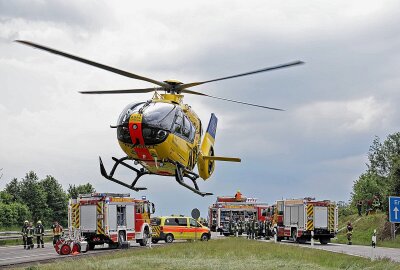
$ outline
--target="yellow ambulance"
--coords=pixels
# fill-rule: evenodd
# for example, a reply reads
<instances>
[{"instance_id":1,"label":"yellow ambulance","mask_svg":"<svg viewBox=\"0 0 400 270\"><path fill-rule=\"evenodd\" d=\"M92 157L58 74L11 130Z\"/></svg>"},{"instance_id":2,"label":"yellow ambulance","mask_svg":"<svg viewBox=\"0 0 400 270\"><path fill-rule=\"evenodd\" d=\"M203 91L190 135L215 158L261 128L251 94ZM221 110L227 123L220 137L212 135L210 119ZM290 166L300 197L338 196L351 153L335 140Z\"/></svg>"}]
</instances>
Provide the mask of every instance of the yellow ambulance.
<instances>
[{"instance_id":1,"label":"yellow ambulance","mask_svg":"<svg viewBox=\"0 0 400 270\"><path fill-rule=\"evenodd\" d=\"M152 237L152 242L156 244L159 240L163 240L167 243L171 243L175 240L197 240L208 241L211 237L210 229L208 227L204 226L196 220L190 217L180 216L164 216L160 217L155 217L151 219Z\"/></svg>"}]
</instances>

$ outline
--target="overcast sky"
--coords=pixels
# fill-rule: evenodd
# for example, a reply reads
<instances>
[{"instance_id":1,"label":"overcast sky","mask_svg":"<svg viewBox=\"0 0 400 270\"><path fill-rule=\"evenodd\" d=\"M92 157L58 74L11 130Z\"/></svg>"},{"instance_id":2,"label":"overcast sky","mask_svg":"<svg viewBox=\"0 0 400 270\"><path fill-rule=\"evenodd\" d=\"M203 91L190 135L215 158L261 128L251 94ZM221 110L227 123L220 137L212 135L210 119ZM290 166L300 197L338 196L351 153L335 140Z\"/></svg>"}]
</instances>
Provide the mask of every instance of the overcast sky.
<instances>
[{"instance_id":1,"label":"overcast sky","mask_svg":"<svg viewBox=\"0 0 400 270\"><path fill-rule=\"evenodd\" d=\"M66 188L71 184L92 183L98 191L125 192L129 190L107 181L99 173L98 156L102 157L108 170L112 165L111 156L120 157L124 155L117 142L115 130L108 127L115 123L124 106L131 102L148 100L152 94L103 96L81 95L76 91L86 90L152 87L149 83L134 80L15 43L15 39L28 40L158 80L177 79L186 82L212 79L297 60L306 61L305 65L191 88L208 94L281 108L284 112L271 111L194 96L185 96L184 101L191 105L206 125L212 111L219 117L215 154L242 157L242 163L218 163L214 175L200 186L202 190L219 195L233 195L239 188L244 195L270 203L277 199L313 196L319 199L349 200L353 182L366 168L366 154L374 136L385 138L388 134L399 131L400 111L399 73L400 67L400 32L399 1L150 1L92 1L0 0L0 166L3 170L0 189L14 177L21 178L32 169L41 178L51 174ZM208 205L215 201L215 196L203 198L178 185L173 178L146 176L138 182L148 187L148 191L131 194L136 197L144 195L156 203L157 214L190 214L191 208L198 207L204 217ZM122 169L117 176L131 182L133 174Z\"/></svg>"}]
</instances>

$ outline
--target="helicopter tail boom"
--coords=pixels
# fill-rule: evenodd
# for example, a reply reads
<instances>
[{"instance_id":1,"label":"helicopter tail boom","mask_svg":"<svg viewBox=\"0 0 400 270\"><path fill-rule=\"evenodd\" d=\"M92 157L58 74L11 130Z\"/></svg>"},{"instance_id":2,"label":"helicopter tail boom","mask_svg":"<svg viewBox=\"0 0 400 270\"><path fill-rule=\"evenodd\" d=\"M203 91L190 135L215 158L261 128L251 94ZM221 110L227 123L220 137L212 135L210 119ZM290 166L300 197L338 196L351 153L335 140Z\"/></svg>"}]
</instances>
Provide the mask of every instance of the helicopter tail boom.
<instances>
[{"instance_id":1,"label":"helicopter tail boom","mask_svg":"<svg viewBox=\"0 0 400 270\"><path fill-rule=\"evenodd\" d=\"M241 162L241 159L239 158L229 157L213 156L203 156L203 159L206 160L220 161L235 162Z\"/></svg>"}]
</instances>

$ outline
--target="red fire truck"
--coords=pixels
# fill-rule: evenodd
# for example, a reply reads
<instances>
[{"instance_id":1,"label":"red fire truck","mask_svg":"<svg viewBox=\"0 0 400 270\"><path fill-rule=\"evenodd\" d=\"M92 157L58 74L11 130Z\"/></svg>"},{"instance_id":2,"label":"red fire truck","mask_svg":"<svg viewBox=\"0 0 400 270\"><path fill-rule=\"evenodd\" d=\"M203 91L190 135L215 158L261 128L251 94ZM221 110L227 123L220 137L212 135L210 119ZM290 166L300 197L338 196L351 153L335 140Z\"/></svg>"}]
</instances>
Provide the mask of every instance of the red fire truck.
<instances>
[{"instance_id":1,"label":"red fire truck","mask_svg":"<svg viewBox=\"0 0 400 270\"><path fill-rule=\"evenodd\" d=\"M258 221L266 221L266 210L268 207L266 203L259 203L257 199L244 197L240 192L236 192L235 196L219 196L216 201L213 205L209 207L209 211L208 226L211 230L211 231L224 233L222 234L227 235L232 234L230 230L230 222L247 221L253 219L254 215Z\"/></svg>"},{"instance_id":2,"label":"red fire truck","mask_svg":"<svg viewBox=\"0 0 400 270\"><path fill-rule=\"evenodd\" d=\"M68 220L70 235L74 234L78 231L85 238L88 243L89 249L93 249L97 245L107 243L110 247L115 248L127 243L127 241L135 241L141 245L146 245L147 241L150 236L150 215L155 212L154 204L146 200L142 200L130 198L130 194L102 193L80 194L77 199L70 199L68 209Z\"/></svg>"},{"instance_id":3,"label":"red fire truck","mask_svg":"<svg viewBox=\"0 0 400 270\"><path fill-rule=\"evenodd\" d=\"M336 236L338 229L338 210L335 203L328 200L318 201L312 198L305 198L303 199L297 199L281 200L277 201L272 212L273 214L273 226L277 233L277 240L290 239L296 242L304 243L312 238L320 241L321 244L325 244L329 243L331 238Z\"/></svg>"}]
</instances>

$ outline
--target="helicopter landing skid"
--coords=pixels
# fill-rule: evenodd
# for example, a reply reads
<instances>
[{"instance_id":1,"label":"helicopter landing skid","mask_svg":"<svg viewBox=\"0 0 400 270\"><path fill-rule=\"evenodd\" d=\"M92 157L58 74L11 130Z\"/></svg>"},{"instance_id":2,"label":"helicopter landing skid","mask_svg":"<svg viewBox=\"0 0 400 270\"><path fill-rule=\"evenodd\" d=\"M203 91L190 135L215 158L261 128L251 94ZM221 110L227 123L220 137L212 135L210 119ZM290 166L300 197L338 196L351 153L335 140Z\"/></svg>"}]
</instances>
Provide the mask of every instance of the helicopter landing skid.
<instances>
[{"instance_id":1,"label":"helicopter landing skid","mask_svg":"<svg viewBox=\"0 0 400 270\"><path fill-rule=\"evenodd\" d=\"M176 166L175 178L178 183L183 186L197 194L203 197L209 195L213 195L213 193L206 192L202 192L200 191L196 181L199 176L193 172L191 171L186 170L181 164L177 163ZM194 188L188 185L184 182L184 177L186 177L193 181L194 187ZM186 175L183 174L185 173Z\"/></svg>"},{"instance_id":2,"label":"helicopter landing skid","mask_svg":"<svg viewBox=\"0 0 400 270\"><path fill-rule=\"evenodd\" d=\"M99 157L100 165L100 169L102 176L109 180L126 187L135 191L146 190L148 189L144 187L135 187L136 184L140 177L147 174L151 174L150 172L146 171L143 169L137 169L130 165L124 162L125 160L129 160L129 157L125 157L118 159L114 157L111 158L115 161L115 163L109 175L108 173L107 173L103 164L101 157ZM113 176L115 172L116 169L120 164L136 172L136 176L134 180L131 185L116 179Z\"/></svg>"}]
</instances>

